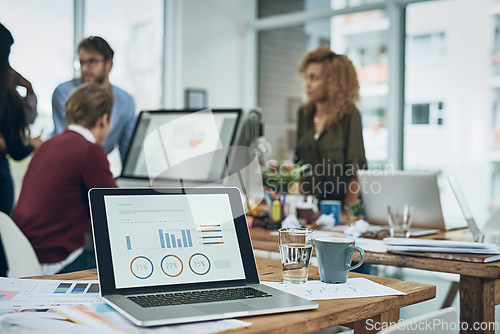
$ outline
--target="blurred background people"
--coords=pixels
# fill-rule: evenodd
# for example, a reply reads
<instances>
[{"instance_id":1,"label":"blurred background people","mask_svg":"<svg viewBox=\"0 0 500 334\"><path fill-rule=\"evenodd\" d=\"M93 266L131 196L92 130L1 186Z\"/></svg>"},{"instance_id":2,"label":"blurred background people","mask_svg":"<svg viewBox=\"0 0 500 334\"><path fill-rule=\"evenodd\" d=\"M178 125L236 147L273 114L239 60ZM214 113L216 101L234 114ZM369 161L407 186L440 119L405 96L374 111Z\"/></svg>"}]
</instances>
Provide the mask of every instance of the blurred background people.
<instances>
[{"instance_id":1,"label":"blurred background people","mask_svg":"<svg viewBox=\"0 0 500 334\"><path fill-rule=\"evenodd\" d=\"M53 136L62 132L67 128L64 106L69 96L74 89L83 83L97 83L111 89L115 96L115 101L113 107L113 120L111 125L111 129L103 145L109 154L117 145L119 150L121 161L124 162L135 124L135 103L133 97L123 90L116 86L111 84L109 80L109 74L113 66L113 60L114 52L109 45L103 38L96 36L91 36L82 40L78 47L78 52L81 75L81 78L76 78L61 84L56 88L52 96L52 106L54 126Z\"/></svg>"},{"instance_id":2,"label":"blurred background people","mask_svg":"<svg viewBox=\"0 0 500 334\"><path fill-rule=\"evenodd\" d=\"M42 143L39 137L30 140L29 128L28 124L33 122L36 116L36 98L31 83L10 67L9 60L10 50L11 46L14 42L13 36L5 26L0 23L0 211L10 215L14 201L14 186L10 170L9 162L7 156L15 160L22 160L32 153L34 149ZM17 90L18 86L26 88L26 96L22 97Z\"/></svg>"},{"instance_id":3,"label":"blurred background people","mask_svg":"<svg viewBox=\"0 0 500 334\"><path fill-rule=\"evenodd\" d=\"M344 206L354 203L359 199L359 184L356 178L356 170L367 168L367 164L362 133L362 126L360 113L355 105L359 98L359 85L355 68L347 56L336 54L327 47L320 47L306 54L299 66L299 71L303 78L305 91L307 95L307 102L298 109L298 122L296 160L311 166L311 175L304 179L301 186L303 192L313 194L320 200L340 200Z\"/></svg>"},{"instance_id":4,"label":"blurred background people","mask_svg":"<svg viewBox=\"0 0 500 334\"><path fill-rule=\"evenodd\" d=\"M84 248L86 235L90 229L90 216L87 194L90 188L111 188L117 186L110 171L106 153L102 145L111 127L111 120L114 97L111 89L95 83L88 83L78 87L71 95L65 105L68 129L46 141L35 153L26 172L18 201L12 215L13 219L30 241L33 246L41 264L43 273L50 274L96 268L94 250Z\"/></svg>"}]
</instances>

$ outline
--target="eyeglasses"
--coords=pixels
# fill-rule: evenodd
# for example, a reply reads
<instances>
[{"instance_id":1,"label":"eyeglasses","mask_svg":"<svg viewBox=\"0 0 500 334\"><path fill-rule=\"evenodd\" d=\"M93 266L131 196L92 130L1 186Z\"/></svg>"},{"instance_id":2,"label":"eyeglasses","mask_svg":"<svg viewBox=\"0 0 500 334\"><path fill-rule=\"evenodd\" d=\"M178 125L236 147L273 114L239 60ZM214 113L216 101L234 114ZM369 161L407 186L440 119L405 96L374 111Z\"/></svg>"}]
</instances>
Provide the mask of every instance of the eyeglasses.
<instances>
[{"instance_id":1,"label":"eyeglasses","mask_svg":"<svg viewBox=\"0 0 500 334\"><path fill-rule=\"evenodd\" d=\"M88 65L89 67L93 67L97 64L101 62L105 62L105 59L103 58L99 59L95 58L90 58L86 60L84 60L80 59L78 62L81 68L82 67L85 65Z\"/></svg>"}]
</instances>

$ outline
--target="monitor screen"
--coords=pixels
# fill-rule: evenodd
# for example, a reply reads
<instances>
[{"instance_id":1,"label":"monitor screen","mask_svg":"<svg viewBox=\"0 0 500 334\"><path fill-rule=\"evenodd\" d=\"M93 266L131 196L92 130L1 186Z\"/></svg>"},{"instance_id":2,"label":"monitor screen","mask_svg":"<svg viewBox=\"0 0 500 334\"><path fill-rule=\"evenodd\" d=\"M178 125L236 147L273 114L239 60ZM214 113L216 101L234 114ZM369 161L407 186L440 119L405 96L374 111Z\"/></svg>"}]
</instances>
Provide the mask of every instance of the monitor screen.
<instances>
[{"instance_id":1,"label":"monitor screen","mask_svg":"<svg viewBox=\"0 0 500 334\"><path fill-rule=\"evenodd\" d=\"M126 178L157 179L175 179L180 172L183 180L211 182L219 180L223 177L226 166L227 152L234 139L241 113L241 109L221 109L200 111L188 110L168 110L142 111L139 116L122 171L121 176Z\"/></svg>"}]
</instances>

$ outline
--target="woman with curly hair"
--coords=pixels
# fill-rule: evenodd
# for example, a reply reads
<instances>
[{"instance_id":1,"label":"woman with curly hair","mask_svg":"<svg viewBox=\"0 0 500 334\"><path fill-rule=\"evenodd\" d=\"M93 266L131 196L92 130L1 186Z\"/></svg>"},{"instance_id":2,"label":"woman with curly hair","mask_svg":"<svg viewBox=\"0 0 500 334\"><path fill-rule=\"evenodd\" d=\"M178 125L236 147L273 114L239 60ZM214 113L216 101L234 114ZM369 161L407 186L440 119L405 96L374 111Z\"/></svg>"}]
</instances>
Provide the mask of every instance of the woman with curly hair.
<instances>
[{"instance_id":1,"label":"woman with curly hair","mask_svg":"<svg viewBox=\"0 0 500 334\"><path fill-rule=\"evenodd\" d=\"M356 177L356 170L367 168L362 132L361 116L355 104L359 99L359 85L355 68L347 56L336 54L327 47L320 47L308 53L302 60L298 69L303 78L307 101L298 109L298 123L296 161L310 165L310 175L303 180L301 187L303 192L313 194L320 200L340 200L344 206L357 202L359 195L359 184Z\"/></svg>"}]
</instances>

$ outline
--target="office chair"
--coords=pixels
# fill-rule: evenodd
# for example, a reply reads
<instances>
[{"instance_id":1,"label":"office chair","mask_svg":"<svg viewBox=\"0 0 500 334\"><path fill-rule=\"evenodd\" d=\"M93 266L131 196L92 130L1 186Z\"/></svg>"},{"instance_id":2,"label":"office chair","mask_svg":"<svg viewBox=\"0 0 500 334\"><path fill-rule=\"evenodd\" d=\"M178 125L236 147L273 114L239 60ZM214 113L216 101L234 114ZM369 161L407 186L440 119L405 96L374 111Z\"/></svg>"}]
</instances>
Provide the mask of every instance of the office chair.
<instances>
[{"instance_id":1,"label":"office chair","mask_svg":"<svg viewBox=\"0 0 500 334\"><path fill-rule=\"evenodd\" d=\"M15 278L29 276L43 275L38 258L30 242L19 228L9 216L2 212L0 212L0 236L2 241L9 270L8 269L9 277Z\"/></svg>"}]
</instances>

